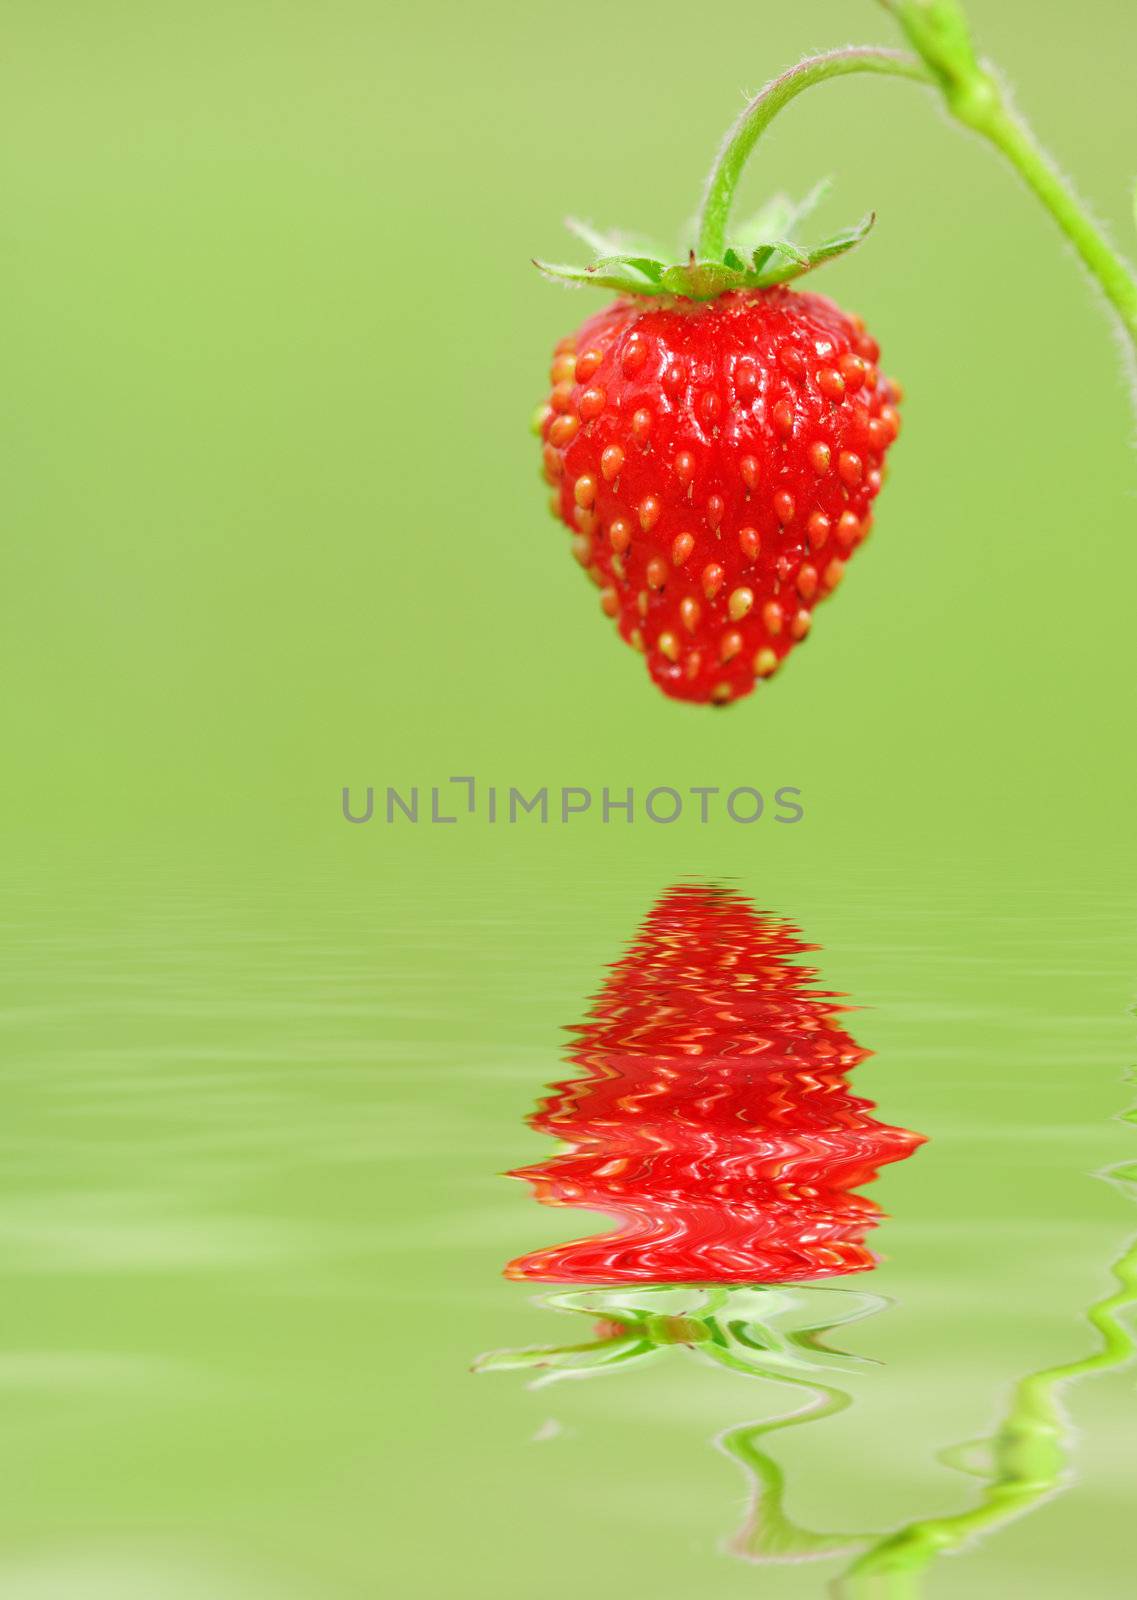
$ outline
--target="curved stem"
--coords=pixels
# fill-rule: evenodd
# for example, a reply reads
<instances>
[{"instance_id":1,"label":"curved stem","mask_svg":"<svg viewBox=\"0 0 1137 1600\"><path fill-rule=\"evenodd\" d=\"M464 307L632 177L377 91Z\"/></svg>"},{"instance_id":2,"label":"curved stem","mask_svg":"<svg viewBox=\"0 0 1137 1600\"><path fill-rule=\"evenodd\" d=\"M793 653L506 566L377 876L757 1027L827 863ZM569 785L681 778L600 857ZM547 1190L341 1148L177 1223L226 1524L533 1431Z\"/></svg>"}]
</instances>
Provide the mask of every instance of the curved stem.
<instances>
[{"instance_id":1,"label":"curved stem","mask_svg":"<svg viewBox=\"0 0 1137 1600\"><path fill-rule=\"evenodd\" d=\"M952 115L1001 151L1058 224L1118 314L1130 339L1137 345L1137 279L1035 137L1030 127L1014 110L997 72L976 53L962 0L881 0L921 57Z\"/></svg>"},{"instance_id":2,"label":"curved stem","mask_svg":"<svg viewBox=\"0 0 1137 1600\"><path fill-rule=\"evenodd\" d=\"M874 47L850 47L810 57L771 81L747 106L727 136L708 179L700 217L697 252L700 261L721 261L724 255L726 227L738 180L755 143L779 111L804 90L830 79L859 72L898 76L931 84L934 80L918 58L896 50Z\"/></svg>"},{"instance_id":3,"label":"curved stem","mask_svg":"<svg viewBox=\"0 0 1137 1600\"><path fill-rule=\"evenodd\" d=\"M760 1443L767 1434L820 1420L845 1410L853 1402L849 1394L830 1385L771 1369L759 1373L773 1382L791 1384L808 1391L811 1397L791 1412L760 1423L744 1423L724 1430L714 1441L718 1448L737 1462L748 1479L750 1494L745 1520L727 1545L731 1553L756 1563L806 1560L849 1553L871 1542L878 1536L867 1533L818 1533L796 1524L785 1509L785 1472Z\"/></svg>"},{"instance_id":4,"label":"curved stem","mask_svg":"<svg viewBox=\"0 0 1137 1600\"><path fill-rule=\"evenodd\" d=\"M1124 1366L1137 1357L1137 1336L1126 1320L1137 1303L1137 1243L1132 1242L1112 1268L1117 1288L1087 1309L1086 1319L1102 1339L1098 1348L1081 1359L1063 1363L1026 1376L1016 1385L1006 1417L989 1442L994 1466L991 1478L977 1505L962 1513L914 1521L875 1543L836 1582L830 1592L840 1600L896 1600L921 1594L920 1576L939 1554L957 1549L974 1536L1001 1525L1057 1493L1063 1487L1069 1429L1058 1398L1064 1385L1095 1372Z\"/></svg>"},{"instance_id":5,"label":"curved stem","mask_svg":"<svg viewBox=\"0 0 1137 1600\"><path fill-rule=\"evenodd\" d=\"M1129 337L1137 344L1137 280L1042 147L1038 143L1028 125L1011 111L1001 94L978 119L966 123L996 146L1007 158L1061 228L1120 317Z\"/></svg>"}]
</instances>

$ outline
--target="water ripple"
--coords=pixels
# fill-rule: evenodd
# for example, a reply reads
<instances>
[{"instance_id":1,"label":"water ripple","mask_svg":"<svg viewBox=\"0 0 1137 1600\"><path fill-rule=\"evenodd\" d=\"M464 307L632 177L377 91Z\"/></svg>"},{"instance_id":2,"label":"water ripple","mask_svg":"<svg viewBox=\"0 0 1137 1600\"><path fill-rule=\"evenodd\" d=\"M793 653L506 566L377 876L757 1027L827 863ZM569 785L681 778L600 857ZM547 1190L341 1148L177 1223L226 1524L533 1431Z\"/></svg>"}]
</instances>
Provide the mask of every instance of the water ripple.
<instances>
[{"instance_id":1,"label":"water ripple","mask_svg":"<svg viewBox=\"0 0 1137 1600\"><path fill-rule=\"evenodd\" d=\"M874 1179L880 1166L911 1156L923 1137L872 1118L872 1103L851 1093L847 1075L868 1056L843 1027L836 995L816 987L816 971L795 959L809 949L789 923L760 913L737 891L697 884L672 887L656 903L627 953L615 964L566 1055L582 1075L558 1084L531 1120L532 1127L568 1143L567 1151L518 1170L542 1203L611 1213L621 1225L615 1234L534 1252L508 1264L506 1275L514 1279L602 1284L645 1282L767 1283L834 1276L871 1267L876 1259L862 1241L881 1216L876 1204L853 1191Z\"/></svg>"}]
</instances>

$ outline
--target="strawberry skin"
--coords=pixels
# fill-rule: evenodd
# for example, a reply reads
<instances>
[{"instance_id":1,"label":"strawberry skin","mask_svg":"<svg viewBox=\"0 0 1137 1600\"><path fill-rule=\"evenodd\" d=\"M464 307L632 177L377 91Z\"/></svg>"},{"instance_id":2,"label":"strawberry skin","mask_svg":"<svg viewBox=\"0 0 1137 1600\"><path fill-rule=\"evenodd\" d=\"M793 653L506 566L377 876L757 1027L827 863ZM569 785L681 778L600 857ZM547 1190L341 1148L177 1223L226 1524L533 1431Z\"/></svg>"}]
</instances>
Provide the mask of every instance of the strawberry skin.
<instances>
[{"instance_id":1,"label":"strawberry skin","mask_svg":"<svg viewBox=\"0 0 1137 1600\"><path fill-rule=\"evenodd\" d=\"M552 391L540 419L544 472L553 489L553 510L574 531L573 554L601 589L600 602L626 642L645 653L651 678L671 698L723 704L745 696L809 633L814 605L839 585L848 559L868 534L887 450L899 431L899 388L878 373L878 347L861 322L821 296L781 286L727 293L712 301L620 299L557 346L551 373Z\"/></svg>"}]
</instances>

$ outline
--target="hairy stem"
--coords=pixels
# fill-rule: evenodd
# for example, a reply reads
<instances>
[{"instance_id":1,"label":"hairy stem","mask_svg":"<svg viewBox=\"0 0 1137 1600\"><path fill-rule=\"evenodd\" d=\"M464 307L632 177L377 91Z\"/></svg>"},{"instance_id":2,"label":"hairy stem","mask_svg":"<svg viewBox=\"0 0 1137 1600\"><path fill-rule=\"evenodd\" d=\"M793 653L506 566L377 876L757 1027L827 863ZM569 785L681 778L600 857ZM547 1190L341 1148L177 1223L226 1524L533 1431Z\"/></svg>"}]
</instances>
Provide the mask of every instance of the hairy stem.
<instances>
[{"instance_id":1,"label":"hairy stem","mask_svg":"<svg viewBox=\"0 0 1137 1600\"><path fill-rule=\"evenodd\" d=\"M738 181L755 143L780 110L808 88L836 77L862 72L897 76L933 84L935 79L918 58L899 51L875 47L852 47L810 57L773 80L748 104L728 134L709 176L700 217L697 252L700 261L721 262L724 256L727 224Z\"/></svg>"},{"instance_id":2,"label":"hairy stem","mask_svg":"<svg viewBox=\"0 0 1137 1600\"><path fill-rule=\"evenodd\" d=\"M1118 314L1129 336L1137 346L1137 280L1042 148L1037 143L1028 125L1012 112L1001 94L980 121L969 124L1003 153L1054 218Z\"/></svg>"},{"instance_id":3,"label":"hairy stem","mask_svg":"<svg viewBox=\"0 0 1137 1600\"><path fill-rule=\"evenodd\" d=\"M1035 137L1029 125L1014 111L997 73L977 56L961 0L880 0L893 15L920 56L952 115L998 148L1053 217L1117 313L1129 338L1137 347L1137 279Z\"/></svg>"}]
</instances>

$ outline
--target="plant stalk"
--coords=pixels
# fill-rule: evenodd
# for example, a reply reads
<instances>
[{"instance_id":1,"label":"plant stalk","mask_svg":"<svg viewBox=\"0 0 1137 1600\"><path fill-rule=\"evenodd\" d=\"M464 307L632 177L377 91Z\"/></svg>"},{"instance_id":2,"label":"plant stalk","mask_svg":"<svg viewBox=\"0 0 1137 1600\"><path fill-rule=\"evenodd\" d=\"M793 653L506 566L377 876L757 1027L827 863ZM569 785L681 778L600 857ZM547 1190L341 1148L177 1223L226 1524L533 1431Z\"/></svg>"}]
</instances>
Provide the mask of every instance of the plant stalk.
<instances>
[{"instance_id":1,"label":"plant stalk","mask_svg":"<svg viewBox=\"0 0 1137 1600\"><path fill-rule=\"evenodd\" d=\"M933 76L915 55L878 47L850 47L810 57L771 81L745 108L725 139L708 179L699 222L697 253L699 261L722 262L725 253L726 229L738 181L754 145L778 112L805 90L833 78L863 72L902 77L933 85Z\"/></svg>"},{"instance_id":2,"label":"plant stalk","mask_svg":"<svg viewBox=\"0 0 1137 1600\"><path fill-rule=\"evenodd\" d=\"M1116 250L1020 115L1016 113L997 71L978 56L962 0L881 0L924 62L951 115L995 146L1007 159L1058 224L1116 312L1130 340L1137 348L1137 281L1132 268Z\"/></svg>"},{"instance_id":3,"label":"plant stalk","mask_svg":"<svg viewBox=\"0 0 1137 1600\"><path fill-rule=\"evenodd\" d=\"M1137 347L1137 279L1034 136L1028 125L1011 110L1001 90L993 102L985 108L977 120L959 118L1002 152L1061 228L1119 316L1128 336Z\"/></svg>"}]
</instances>

